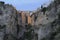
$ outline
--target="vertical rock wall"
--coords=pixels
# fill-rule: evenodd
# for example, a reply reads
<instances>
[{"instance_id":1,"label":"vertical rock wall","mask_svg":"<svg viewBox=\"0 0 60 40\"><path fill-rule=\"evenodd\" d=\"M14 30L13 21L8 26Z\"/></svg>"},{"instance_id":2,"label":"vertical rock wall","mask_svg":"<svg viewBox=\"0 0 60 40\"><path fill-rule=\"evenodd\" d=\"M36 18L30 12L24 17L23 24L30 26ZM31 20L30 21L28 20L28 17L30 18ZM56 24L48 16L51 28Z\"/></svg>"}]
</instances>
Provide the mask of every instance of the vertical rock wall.
<instances>
[{"instance_id":1,"label":"vertical rock wall","mask_svg":"<svg viewBox=\"0 0 60 40\"><path fill-rule=\"evenodd\" d=\"M2 4L4 5L0 4L0 31L1 29L0 34L0 40L13 40L13 38L17 37L17 32L16 25L17 23L15 19L16 19L16 9L13 9L15 8L11 5L7 4Z\"/></svg>"}]
</instances>

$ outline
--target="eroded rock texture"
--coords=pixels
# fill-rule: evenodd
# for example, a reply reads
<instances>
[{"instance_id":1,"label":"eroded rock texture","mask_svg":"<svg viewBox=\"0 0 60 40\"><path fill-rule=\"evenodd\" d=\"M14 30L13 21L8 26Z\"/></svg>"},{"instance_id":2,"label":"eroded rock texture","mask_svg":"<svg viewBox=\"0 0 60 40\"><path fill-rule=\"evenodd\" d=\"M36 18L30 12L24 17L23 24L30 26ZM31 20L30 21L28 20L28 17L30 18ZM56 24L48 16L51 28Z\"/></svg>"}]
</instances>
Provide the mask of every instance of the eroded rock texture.
<instances>
[{"instance_id":1,"label":"eroded rock texture","mask_svg":"<svg viewBox=\"0 0 60 40\"><path fill-rule=\"evenodd\" d=\"M42 12L39 11L38 13L39 15L37 17L36 21L35 21L35 24L36 24L36 29L35 29L35 32L38 34L38 40L60 40L60 3L59 3L60 1L59 0L55 0L53 3L51 3L50 7L48 8L50 10L48 10L45 12L45 15L42 14ZM37 28L39 28L37 29ZM57 3L56 3L57 2ZM50 9L49 8L50 8ZM36 13L37 14L37 13ZM48 18L48 19L47 19Z\"/></svg>"},{"instance_id":2,"label":"eroded rock texture","mask_svg":"<svg viewBox=\"0 0 60 40\"><path fill-rule=\"evenodd\" d=\"M4 2L0 2L0 40L15 40L17 36L17 32L16 25L17 24L16 19L16 10L13 6L8 4L4 4Z\"/></svg>"}]
</instances>

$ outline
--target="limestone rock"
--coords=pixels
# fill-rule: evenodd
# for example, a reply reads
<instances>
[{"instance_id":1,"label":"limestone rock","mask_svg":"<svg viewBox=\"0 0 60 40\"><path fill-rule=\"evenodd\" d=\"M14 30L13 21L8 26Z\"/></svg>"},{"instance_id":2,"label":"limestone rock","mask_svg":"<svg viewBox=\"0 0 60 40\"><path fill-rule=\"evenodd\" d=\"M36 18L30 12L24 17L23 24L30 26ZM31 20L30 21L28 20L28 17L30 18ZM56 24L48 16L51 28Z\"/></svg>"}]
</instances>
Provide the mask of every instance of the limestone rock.
<instances>
[{"instance_id":1,"label":"limestone rock","mask_svg":"<svg viewBox=\"0 0 60 40\"><path fill-rule=\"evenodd\" d=\"M2 39L4 38L5 34L12 34L15 38L17 35L17 31L16 26L17 24L15 19L16 17L16 10L12 5L6 4L2 4L4 5L0 4L0 24L1 26L0 27L3 27L1 28L0 29L1 30L0 33L0 40L4 40ZM1 2L0 1L0 3L1 3ZM5 25L5 26L4 27L4 25ZM6 38L6 40L7 40L7 39Z\"/></svg>"}]
</instances>

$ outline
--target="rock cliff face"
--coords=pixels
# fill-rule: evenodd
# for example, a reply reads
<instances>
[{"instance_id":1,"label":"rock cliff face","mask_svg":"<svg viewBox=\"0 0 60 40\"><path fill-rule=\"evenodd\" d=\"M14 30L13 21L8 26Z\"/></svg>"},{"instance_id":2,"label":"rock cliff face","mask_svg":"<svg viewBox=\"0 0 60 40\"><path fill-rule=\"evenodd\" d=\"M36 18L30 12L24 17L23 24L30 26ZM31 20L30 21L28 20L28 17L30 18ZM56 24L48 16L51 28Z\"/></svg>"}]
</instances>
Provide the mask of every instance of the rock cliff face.
<instances>
[{"instance_id":1,"label":"rock cliff face","mask_svg":"<svg viewBox=\"0 0 60 40\"><path fill-rule=\"evenodd\" d=\"M40 10L40 12L38 12L38 14L37 18L35 22L36 28L38 27L38 31L37 29L35 29L35 33L39 34L38 35L38 40L60 40L60 30L59 32L60 28L60 16L59 18L60 12L60 4L58 2L57 4L53 3L53 6L51 3L51 7L50 5L51 9L46 11L44 16L43 14ZM37 14L36 12L35 14ZM49 8L48 7L48 9L49 9Z\"/></svg>"},{"instance_id":2,"label":"rock cliff face","mask_svg":"<svg viewBox=\"0 0 60 40\"><path fill-rule=\"evenodd\" d=\"M20 17L20 16L17 16L17 14L16 14L16 9L12 5L9 5L9 4L4 4L4 2L0 2L0 40L60 40L60 1L59 2L57 1L57 4L55 4L55 3L51 4L51 6L48 7L48 10L46 10L45 15L43 14L43 12L41 12L41 10L36 11L35 13L33 14L34 16L33 18L35 17L36 20L34 20L34 28L30 28L33 27L31 25L27 25L26 28L23 27L22 26L18 24L18 20L17 20L17 17ZM26 33L25 30L26 30ZM36 32L36 35L35 35ZM55 1L56 2L56 1ZM58 4L58 5L57 5ZM20 20L19 20L20 21ZM18 24L18 25L17 24ZM30 26L30 27L29 26ZM34 30L33 30L34 29ZM36 36L36 37L35 37ZM34 39L33 39L34 38Z\"/></svg>"},{"instance_id":3,"label":"rock cliff face","mask_svg":"<svg viewBox=\"0 0 60 40\"><path fill-rule=\"evenodd\" d=\"M16 24L17 24L16 19L16 8L15 10L13 6L8 4L4 4L4 2L0 2L0 40L13 40L13 38L17 37L17 33Z\"/></svg>"}]
</instances>

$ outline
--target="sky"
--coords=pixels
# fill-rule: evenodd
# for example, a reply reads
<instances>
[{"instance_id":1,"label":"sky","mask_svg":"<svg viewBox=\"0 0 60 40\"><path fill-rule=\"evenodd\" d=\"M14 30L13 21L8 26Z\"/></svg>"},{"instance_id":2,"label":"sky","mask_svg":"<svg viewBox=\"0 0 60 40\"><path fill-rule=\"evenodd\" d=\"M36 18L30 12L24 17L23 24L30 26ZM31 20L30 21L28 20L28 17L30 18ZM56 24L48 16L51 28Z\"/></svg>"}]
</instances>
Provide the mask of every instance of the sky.
<instances>
[{"instance_id":1,"label":"sky","mask_svg":"<svg viewBox=\"0 0 60 40\"><path fill-rule=\"evenodd\" d=\"M31 10L29 11L35 10L42 5L46 4L47 5L52 1L48 0L0 0L1 1L3 1L7 4L11 4L18 10Z\"/></svg>"}]
</instances>

